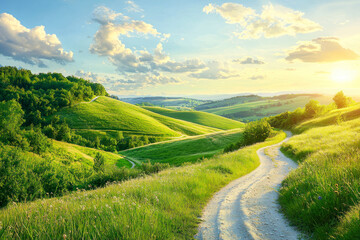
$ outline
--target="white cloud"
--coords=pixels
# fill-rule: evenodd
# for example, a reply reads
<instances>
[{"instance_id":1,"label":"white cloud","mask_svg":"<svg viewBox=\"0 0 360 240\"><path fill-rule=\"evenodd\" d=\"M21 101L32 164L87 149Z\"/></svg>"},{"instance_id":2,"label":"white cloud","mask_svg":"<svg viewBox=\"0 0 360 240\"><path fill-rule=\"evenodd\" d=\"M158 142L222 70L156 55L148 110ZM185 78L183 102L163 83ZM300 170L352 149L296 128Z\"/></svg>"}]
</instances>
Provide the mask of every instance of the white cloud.
<instances>
[{"instance_id":1,"label":"white cloud","mask_svg":"<svg viewBox=\"0 0 360 240\"><path fill-rule=\"evenodd\" d=\"M51 60L62 64L73 61L73 51L64 51L64 50L60 41L55 34L46 34L44 26L37 26L31 29L29 29L24 26L13 16L7 13L2 13L0 16L0 54L13 58L15 60L21 61L33 65L37 65L40 67L47 67L43 61L44 60Z\"/></svg>"},{"instance_id":2,"label":"white cloud","mask_svg":"<svg viewBox=\"0 0 360 240\"><path fill-rule=\"evenodd\" d=\"M261 60L250 57L247 57L243 59L236 59L232 61L238 63L243 64L265 64L265 62L261 61Z\"/></svg>"},{"instance_id":3,"label":"white cloud","mask_svg":"<svg viewBox=\"0 0 360 240\"><path fill-rule=\"evenodd\" d=\"M265 76L263 75L256 75L252 76L248 79L253 80L261 80L265 79Z\"/></svg>"},{"instance_id":4,"label":"white cloud","mask_svg":"<svg viewBox=\"0 0 360 240\"><path fill-rule=\"evenodd\" d=\"M125 79L120 79L112 80L111 85L107 88L111 91L126 91L140 89L150 86L162 85L167 84L177 84L181 82L178 78L166 76L161 73L154 71L156 72L148 73L139 73L129 74L125 76Z\"/></svg>"},{"instance_id":5,"label":"white cloud","mask_svg":"<svg viewBox=\"0 0 360 240\"><path fill-rule=\"evenodd\" d=\"M130 12L143 12L144 10L139 7L134 1L126 1L126 3L128 6L126 8L127 11Z\"/></svg>"},{"instance_id":6,"label":"white cloud","mask_svg":"<svg viewBox=\"0 0 360 240\"><path fill-rule=\"evenodd\" d=\"M103 77L98 75L98 74L91 72L86 72L83 70L78 70L77 72L76 70L75 76L78 77L88 80L92 82L98 83L102 84L107 83L107 79Z\"/></svg>"},{"instance_id":7,"label":"white cloud","mask_svg":"<svg viewBox=\"0 0 360 240\"><path fill-rule=\"evenodd\" d=\"M241 4L233 3L225 3L221 6L219 6L210 4L204 7L203 11L206 13L217 12L225 19L227 23L234 24L239 24L243 31L233 33L240 39L256 39L261 37L270 38L279 37L285 35L289 35L293 36L299 33L308 33L322 30L322 27L317 23L303 17L304 13L279 5L268 4L263 6L262 12L258 15L253 9L245 7Z\"/></svg>"},{"instance_id":8,"label":"white cloud","mask_svg":"<svg viewBox=\"0 0 360 240\"><path fill-rule=\"evenodd\" d=\"M231 68L227 62L217 61L211 61L206 64L206 68L200 72L189 74L190 77L201 79L226 79L234 77L238 77L239 75L236 71Z\"/></svg>"},{"instance_id":9,"label":"white cloud","mask_svg":"<svg viewBox=\"0 0 360 240\"><path fill-rule=\"evenodd\" d=\"M311 41L306 41L298 42L298 45L292 49L288 51L288 55L286 58L286 60L291 62L297 60L304 62L332 62L348 60L355 60L359 59L359 55L353 51L345 48L341 46L338 38L330 37L325 37L321 38L318 38Z\"/></svg>"}]
</instances>

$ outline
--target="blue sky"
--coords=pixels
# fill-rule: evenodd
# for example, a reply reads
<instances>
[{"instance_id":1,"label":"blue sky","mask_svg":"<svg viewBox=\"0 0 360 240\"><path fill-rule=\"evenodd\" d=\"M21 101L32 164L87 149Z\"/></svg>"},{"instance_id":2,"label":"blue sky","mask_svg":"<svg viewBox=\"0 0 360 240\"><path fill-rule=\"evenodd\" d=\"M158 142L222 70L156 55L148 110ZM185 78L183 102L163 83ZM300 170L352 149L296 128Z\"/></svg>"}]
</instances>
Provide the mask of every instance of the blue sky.
<instances>
[{"instance_id":1,"label":"blue sky","mask_svg":"<svg viewBox=\"0 0 360 240\"><path fill-rule=\"evenodd\" d=\"M155 1L90 1L68 0L40 1L15 1L3 1L0 5L0 64L22 67L37 72L60 72L66 75L74 75L104 84L109 92L120 95L184 95L249 92L312 91L331 93L341 88L352 93L360 88L359 70L360 38L360 17L357 10L360 6L360 1L349 0L345 1L292 1L288 0L278 1L183 1L161 0ZM38 26L45 26L42 31Z\"/></svg>"}]
</instances>

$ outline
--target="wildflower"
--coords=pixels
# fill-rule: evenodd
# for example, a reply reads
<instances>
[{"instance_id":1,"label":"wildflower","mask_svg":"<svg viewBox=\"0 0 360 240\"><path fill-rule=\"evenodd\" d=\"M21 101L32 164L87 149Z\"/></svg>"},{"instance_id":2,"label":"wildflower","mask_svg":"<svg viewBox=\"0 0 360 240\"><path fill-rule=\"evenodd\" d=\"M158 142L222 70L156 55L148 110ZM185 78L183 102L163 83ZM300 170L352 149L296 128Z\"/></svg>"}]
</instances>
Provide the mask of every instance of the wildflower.
<instances>
[{"instance_id":1,"label":"wildflower","mask_svg":"<svg viewBox=\"0 0 360 240\"><path fill-rule=\"evenodd\" d=\"M68 237L67 236L66 234L63 234L63 238L64 240Z\"/></svg>"},{"instance_id":2,"label":"wildflower","mask_svg":"<svg viewBox=\"0 0 360 240\"><path fill-rule=\"evenodd\" d=\"M322 197L320 196L319 195L318 200L322 200Z\"/></svg>"}]
</instances>

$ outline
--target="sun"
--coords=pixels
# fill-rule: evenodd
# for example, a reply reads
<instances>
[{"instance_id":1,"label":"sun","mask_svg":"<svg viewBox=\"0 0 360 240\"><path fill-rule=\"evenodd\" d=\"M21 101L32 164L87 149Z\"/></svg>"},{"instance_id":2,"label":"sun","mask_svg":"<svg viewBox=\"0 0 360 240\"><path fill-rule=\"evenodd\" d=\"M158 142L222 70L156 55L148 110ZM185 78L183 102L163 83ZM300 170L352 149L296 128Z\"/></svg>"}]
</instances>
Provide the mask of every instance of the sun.
<instances>
[{"instance_id":1,"label":"sun","mask_svg":"<svg viewBox=\"0 0 360 240\"><path fill-rule=\"evenodd\" d=\"M336 69L332 71L331 75L331 79L336 82L340 83L344 83L353 81L355 79L356 75L356 71L347 69Z\"/></svg>"}]
</instances>

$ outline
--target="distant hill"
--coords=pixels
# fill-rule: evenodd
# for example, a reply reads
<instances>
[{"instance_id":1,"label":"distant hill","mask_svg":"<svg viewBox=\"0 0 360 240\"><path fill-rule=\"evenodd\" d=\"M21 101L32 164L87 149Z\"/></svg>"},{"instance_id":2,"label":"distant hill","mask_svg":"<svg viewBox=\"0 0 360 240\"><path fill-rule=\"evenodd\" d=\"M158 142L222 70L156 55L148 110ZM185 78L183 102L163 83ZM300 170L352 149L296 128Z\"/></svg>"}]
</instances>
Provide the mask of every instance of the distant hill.
<instances>
[{"instance_id":1,"label":"distant hill","mask_svg":"<svg viewBox=\"0 0 360 240\"><path fill-rule=\"evenodd\" d=\"M213 114L204 112L196 111L179 111L158 107L142 107L148 110L162 115L195 123L206 126L220 129L225 130L244 127L244 124L238 121L226 118Z\"/></svg>"},{"instance_id":2,"label":"distant hill","mask_svg":"<svg viewBox=\"0 0 360 240\"><path fill-rule=\"evenodd\" d=\"M158 136L177 137L183 135L198 135L220 130L181 120L175 119L155 113L134 105L126 103L107 97L100 97L92 102L79 104L69 108L65 108L58 112L57 115L66 120L69 125L72 129L84 130L88 129L92 131L96 130L105 131L112 130L125 132L131 134L153 135Z\"/></svg>"},{"instance_id":3,"label":"distant hill","mask_svg":"<svg viewBox=\"0 0 360 240\"><path fill-rule=\"evenodd\" d=\"M193 99L189 98L175 97L141 97L137 98L121 98L120 100L128 103L135 104L143 105L147 106L151 105L165 107L184 108L193 108L201 104L203 104L211 101Z\"/></svg>"},{"instance_id":4,"label":"distant hill","mask_svg":"<svg viewBox=\"0 0 360 240\"><path fill-rule=\"evenodd\" d=\"M241 121L252 121L267 117L276 115L286 111L292 111L299 107L303 107L311 99L317 100L322 104L328 104L333 101L331 97L318 94L285 94L283 95L268 97L263 97L255 95L241 96L205 104L197 106L195 109Z\"/></svg>"}]
</instances>

